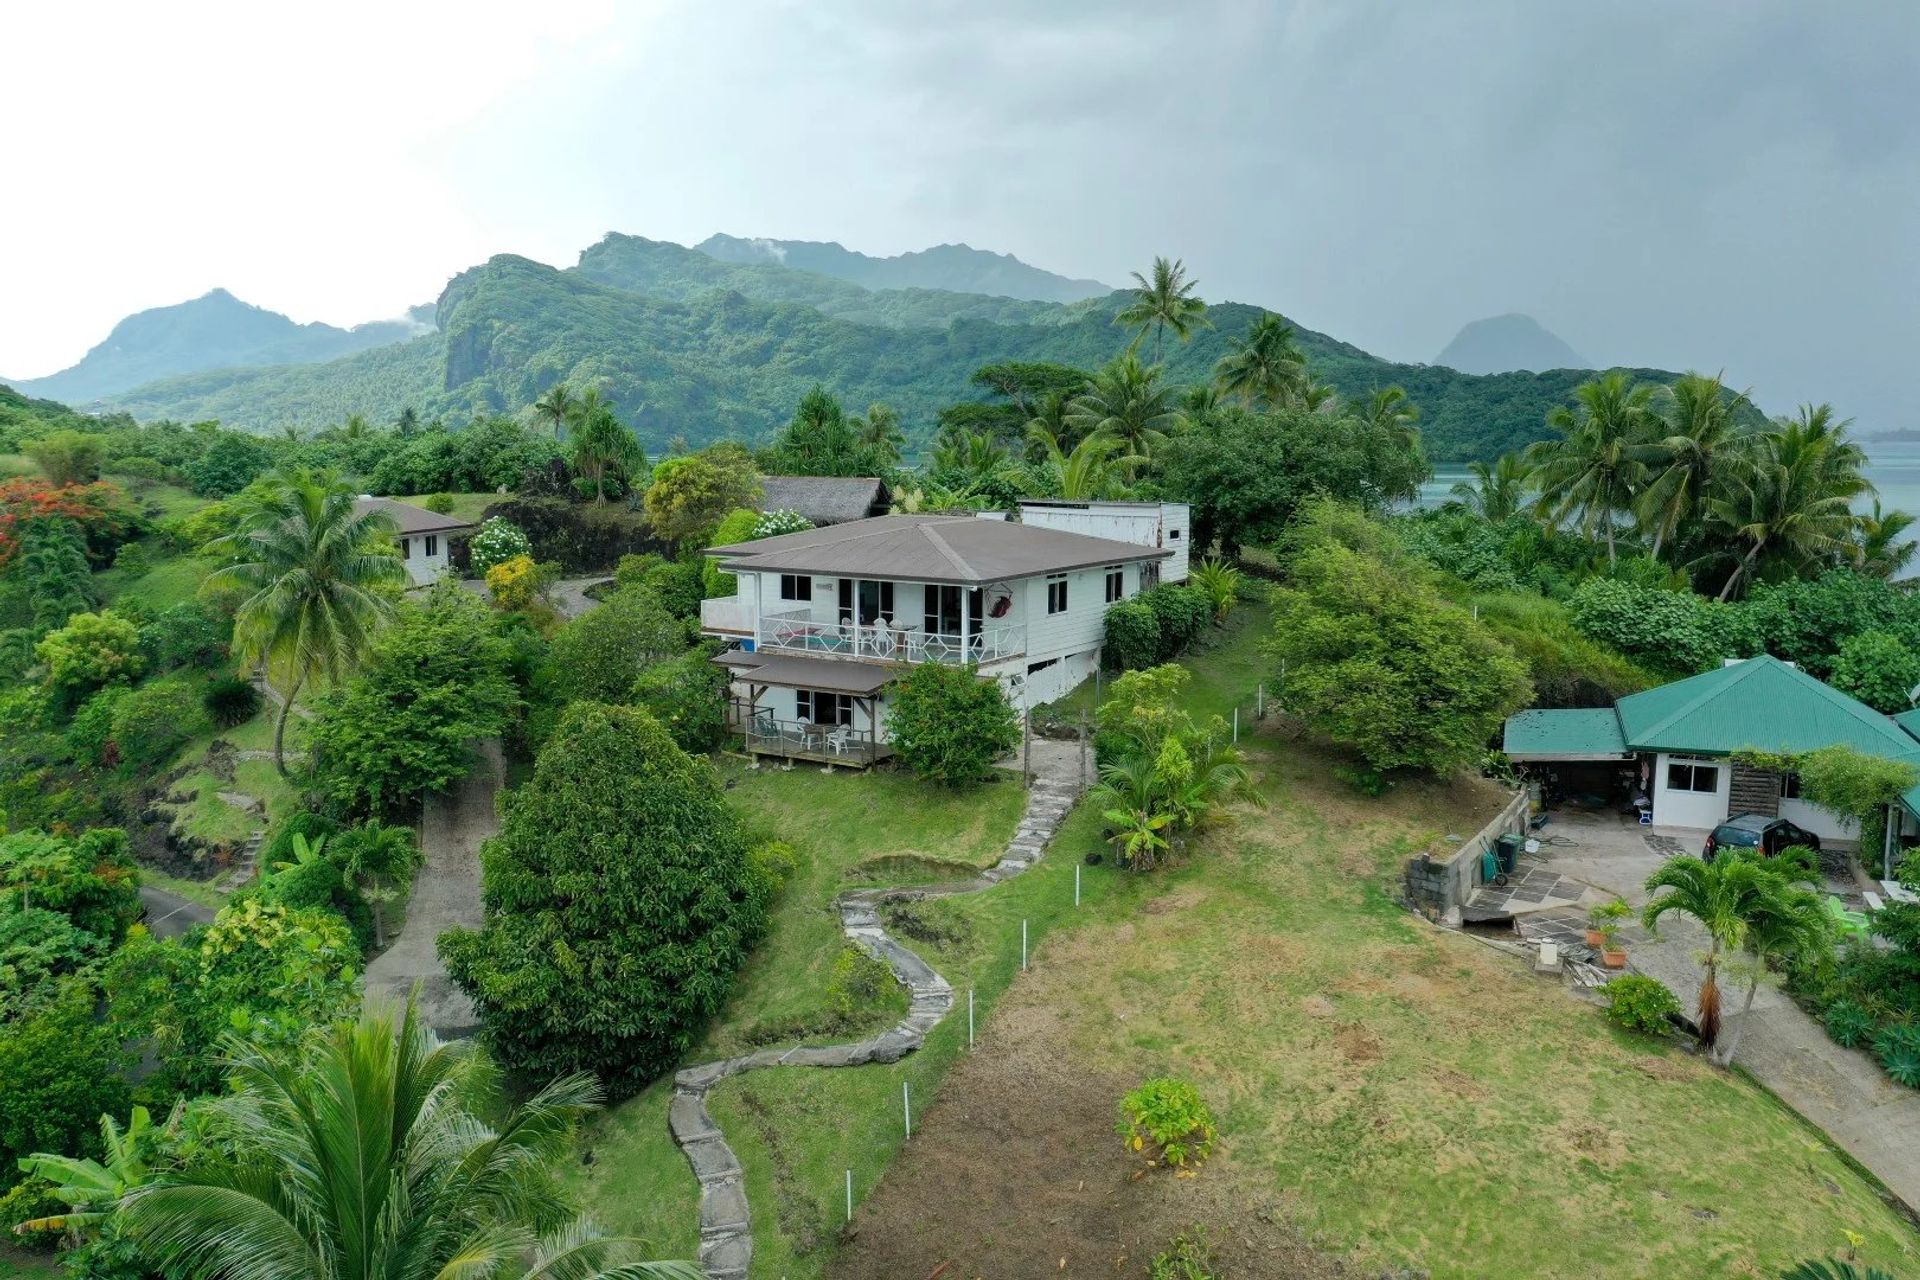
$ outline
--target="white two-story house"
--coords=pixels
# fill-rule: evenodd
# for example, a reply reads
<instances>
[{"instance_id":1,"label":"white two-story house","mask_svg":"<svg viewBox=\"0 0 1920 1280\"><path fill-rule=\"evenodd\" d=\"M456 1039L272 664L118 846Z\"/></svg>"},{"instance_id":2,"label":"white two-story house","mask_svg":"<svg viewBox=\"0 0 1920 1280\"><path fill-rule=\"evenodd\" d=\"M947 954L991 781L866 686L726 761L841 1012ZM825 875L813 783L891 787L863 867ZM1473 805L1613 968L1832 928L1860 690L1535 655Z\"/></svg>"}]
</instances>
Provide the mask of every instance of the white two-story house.
<instances>
[{"instance_id":1,"label":"white two-story house","mask_svg":"<svg viewBox=\"0 0 1920 1280\"><path fill-rule=\"evenodd\" d=\"M969 515L888 515L708 550L736 580L736 594L703 603L702 631L734 643L715 660L731 669L739 722L751 752L864 764L886 756L885 687L906 666L919 662L976 663L982 676L997 680L1018 711L1052 701L1092 674L1099 660L1106 607L1151 585L1171 551L1160 547Z\"/></svg>"}]
</instances>

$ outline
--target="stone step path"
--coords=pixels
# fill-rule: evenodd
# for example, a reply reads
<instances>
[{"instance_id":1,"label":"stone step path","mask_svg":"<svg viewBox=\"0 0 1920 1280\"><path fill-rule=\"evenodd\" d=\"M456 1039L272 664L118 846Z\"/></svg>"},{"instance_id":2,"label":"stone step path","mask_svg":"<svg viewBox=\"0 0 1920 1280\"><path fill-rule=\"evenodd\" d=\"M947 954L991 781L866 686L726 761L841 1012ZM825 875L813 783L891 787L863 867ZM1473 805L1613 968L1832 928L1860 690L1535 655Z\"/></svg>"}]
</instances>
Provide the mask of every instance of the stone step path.
<instances>
[{"instance_id":1,"label":"stone step path","mask_svg":"<svg viewBox=\"0 0 1920 1280\"><path fill-rule=\"evenodd\" d=\"M250 883L258 874L259 855L265 838L265 830L257 830L249 836L226 873L213 882L213 888L219 893L230 894Z\"/></svg>"},{"instance_id":2,"label":"stone step path","mask_svg":"<svg viewBox=\"0 0 1920 1280\"><path fill-rule=\"evenodd\" d=\"M912 901L982 892L1025 871L1038 861L1083 788L1078 771L1063 754L1059 762L1036 759L1036 775L1021 822L998 863L968 881L909 888L871 888L844 893L834 900L846 936L857 946L885 963L911 996L905 1019L868 1039L850 1043L770 1049L679 1070L669 1110L669 1128L699 1182L700 1263L710 1280L746 1280L752 1257L751 1217L740 1162L704 1105L708 1091L720 1081L753 1070L789 1066L836 1068L897 1062L923 1045L926 1035L952 1010L956 999L951 985L919 956L889 935L880 922L880 906L890 901Z\"/></svg>"}]
</instances>

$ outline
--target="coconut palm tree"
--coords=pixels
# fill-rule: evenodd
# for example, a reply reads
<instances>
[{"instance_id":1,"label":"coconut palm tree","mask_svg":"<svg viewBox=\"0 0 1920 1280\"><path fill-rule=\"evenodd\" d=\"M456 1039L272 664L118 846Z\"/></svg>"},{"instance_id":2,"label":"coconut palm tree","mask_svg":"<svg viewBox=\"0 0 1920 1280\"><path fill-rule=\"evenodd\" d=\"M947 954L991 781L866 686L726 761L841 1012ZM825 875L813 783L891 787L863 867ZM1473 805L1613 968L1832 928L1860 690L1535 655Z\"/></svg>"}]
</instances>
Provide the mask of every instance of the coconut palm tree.
<instances>
[{"instance_id":1,"label":"coconut palm tree","mask_svg":"<svg viewBox=\"0 0 1920 1280\"><path fill-rule=\"evenodd\" d=\"M1703 510L1707 496L1721 492L1732 478L1742 474L1751 456L1754 437L1742 431L1733 418L1733 403L1746 401L1747 392L1738 392L1730 399L1719 375L1712 377L1689 373L1676 380L1661 398L1665 401L1658 423L1649 423L1659 435L1644 446L1639 455L1651 477L1636 498L1635 507L1643 530L1652 535L1651 555L1658 560L1663 544L1677 537Z\"/></svg>"},{"instance_id":2,"label":"coconut palm tree","mask_svg":"<svg viewBox=\"0 0 1920 1280\"><path fill-rule=\"evenodd\" d=\"M303 686L317 676L336 684L365 660L377 629L391 617L393 597L384 589L404 587L409 575L391 545L396 526L384 512L356 513L353 489L332 472L299 468L270 474L235 501L240 513L235 532L209 542L209 550L234 560L208 577L209 588L237 587L248 593L235 613L233 651L244 666L263 664L267 679L285 682L273 743L276 768L285 776L284 735L287 719Z\"/></svg>"},{"instance_id":3,"label":"coconut palm tree","mask_svg":"<svg viewBox=\"0 0 1920 1280\"><path fill-rule=\"evenodd\" d=\"M579 409L579 399L563 381L553 385L534 402L533 407L536 417L551 424L556 442L561 439L564 428L573 422ZM597 402L598 394L597 389L590 389Z\"/></svg>"},{"instance_id":4,"label":"coconut palm tree","mask_svg":"<svg viewBox=\"0 0 1920 1280\"><path fill-rule=\"evenodd\" d=\"M1162 381L1160 366L1144 366L1132 352L1125 352L1099 371L1085 389L1066 406L1064 421L1081 439L1098 433L1114 437L1127 455L1147 460L1184 422L1173 393Z\"/></svg>"},{"instance_id":5,"label":"coconut palm tree","mask_svg":"<svg viewBox=\"0 0 1920 1280\"><path fill-rule=\"evenodd\" d=\"M1039 466L1054 478L1057 497L1073 500L1093 500L1123 497L1127 490L1125 474L1146 460L1134 455L1116 456L1121 446L1116 437L1097 432L1082 439L1070 450L1063 450L1059 438L1037 419L1028 427L1028 437L1041 455Z\"/></svg>"},{"instance_id":6,"label":"coconut palm tree","mask_svg":"<svg viewBox=\"0 0 1920 1280\"><path fill-rule=\"evenodd\" d=\"M1338 413L1342 404L1337 388L1308 376L1294 396L1294 403L1306 412L1333 415Z\"/></svg>"},{"instance_id":7,"label":"coconut palm tree","mask_svg":"<svg viewBox=\"0 0 1920 1280\"><path fill-rule=\"evenodd\" d=\"M405 406L396 420L395 426L398 433L402 439L409 439L419 427L419 414L412 406Z\"/></svg>"},{"instance_id":8,"label":"coconut palm tree","mask_svg":"<svg viewBox=\"0 0 1920 1280\"><path fill-rule=\"evenodd\" d=\"M1844 423L1833 424L1827 406L1807 406L1797 420L1785 422L1761 438L1753 463L1730 482L1727 496L1706 499L1709 520L1743 551L1718 596L1726 601L1751 577L1762 554L1795 569L1826 563L1838 563L1850 557L1855 523L1851 503L1872 488L1862 473L1864 453L1844 437Z\"/></svg>"},{"instance_id":9,"label":"coconut palm tree","mask_svg":"<svg viewBox=\"0 0 1920 1280\"><path fill-rule=\"evenodd\" d=\"M1743 942L1750 964L1741 1014L1716 1061L1722 1066L1729 1066L1736 1056L1758 988L1768 964L1801 955L1812 955L1833 944L1834 922L1820 895L1789 883L1787 877L1771 867L1762 867L1772 874L1747 907Z\"/></svg>"},{"instance_id":10,"label":"coconut palm tree","mask_svg":"<svg viewBox=\"0 0 1920 1280\"><path fill-rule=\"evenodd\" d=\"M1452 497L1490 522L1501 523L1518 513L1526 503L1531 481L1531 470L1521 453L1502 454L1493 464L1475 460L1467 465L1473 480L1456 482L1449 491Z\"/></svg>"},{"instance_id":11,"label":"coconut palm tree","mask_svg":"<svg viewBox=\"0 0 1920 1280\"><path fill-rule=\"evenodd\" d=\"M1548 415L1548 423L1561 438L1538 442L1527 449L1527 461L1535 473L1537 513L1556 524L1575 514L1588 537L1604 534L1610 567L1616 562L1616 515L1628 508L1647 471L1642 452L1650 437L1652 386L1634 384L1628 374L1616 370L1584 383L1574 391L1575 407L1559 406Z\"/></svg>"},{"instance_id":12,"label":"coconut palm tree","mask_svg":"<svg viewBox=\"0 0 1920 1280\"><path fill-rule=\"evenodd\" d=\"M854 416L851 420L855 444L861 448L869 451L872 458L886 466L895 466L900 462L906 438L898 412L884 403L876 403L869 406L865 414Z\"/></svg>"},{"instance_id":13,"label":"coconut palm tree","mask_svg":"<svg viewBox=\"0 0 1920 1280\"><path fill-rule=\"evenodd\" d=\"M1420 410L1411 401L1404 389L1396 385L1375 390L1361 415L1362 419L1377 430L1391 434L1404 448L1417 449L1420 443L1420 434L1417 425Z\"/></svg>"},{"instance_id":14,"label":"coconut palm tree","mask_svg":"<svg viewBox=\"0 0 1920 1280\"><path fill-rule=\"evenodd\" d=\"M1710 935L1696 1017L1702 1044L1711 1049L1719 1036L1720 1022L1719 968L1724 953L1741 945L1749 920L1757 914L1758 903L1769 896L1780 881L1779 875L1749 859L1728 855L1709 862L1690 856L1672 858L1647 879L1646 889L1654 895L1642 912L1645 927L1656 931L1660 917L1675 911L1694 917Z\"/></svg>"},{"instance_id":15,"label":"coconut palm tree","mask_svg":"<svg viewBox=\"0 0 1920 1280\"><path fill-rule=\"evenodd\" d=\"M1133 345L1136 349L1150 327L1155 333L1154 364L1161 364L1164 333L1170 328L1182 342L1189 341L1194 327L1213 327L1206 315L1206 304L1194 294L1198 282L1187 279L1183 261L1155 257L1150 272L1151 279L1132 272L1136 285L1132 302L1115 315L1115 322L1136 329Z\"/></svg>"},{"instance_id":16,"label":"coconut palm tree","mask_svg":"<svg viewBox=\"0 0 1920 1280\"><path fill-rule=\"evenodd\" d=\"M1880 501L1875 498L1870 514L1855 516L1856 560L1860 573L1885 579L1897 577L1909 567L1920 546L1904 536L1915 521L1915 515L1902 511L1883 512Z\"/></svg>"},{"instance_id":17,"label":"coconut palm tree","mask_svg":"<svg viewBox=\"0 0 1920 1280\"><path fill-rule=\"evenodd\" d=\"M460 1276L516 1276L524 1280L699 1280L692 1264L632 1261L633 1242L606 1238L572 1217L549 1169L569 1148L574 1124L599 1101L597 1086L581 1075L556 1081L516 1107L505 1107L482 1060L465 1046L439 1044L410 1002L402 1017L381 1009L330 1029L302 1049L270 1051L236 1043L231 1063L234 1092L215 1105L228 1139L215 1152L155 1184L135 1189L119 1203L121 1223L141 1246L190 1275L231 1280L422 1280Z\"/></svg>"},{"instance_id":18,"label":"coconut palm tree","mask_svg":"<svg viewBox=\"0 0 1920 1280\"><path fill-rule=\"evenodd\" d=\"M1214 380L1223 395L1236 396L1248 407L1276 407L1293 401L1306 381L1306 359L1294 343L1294 329L1277 315L1263 313L1249 328L1244 338L1229 339L1230 351L1215 364Z\"/></svg>"}]
</instances>

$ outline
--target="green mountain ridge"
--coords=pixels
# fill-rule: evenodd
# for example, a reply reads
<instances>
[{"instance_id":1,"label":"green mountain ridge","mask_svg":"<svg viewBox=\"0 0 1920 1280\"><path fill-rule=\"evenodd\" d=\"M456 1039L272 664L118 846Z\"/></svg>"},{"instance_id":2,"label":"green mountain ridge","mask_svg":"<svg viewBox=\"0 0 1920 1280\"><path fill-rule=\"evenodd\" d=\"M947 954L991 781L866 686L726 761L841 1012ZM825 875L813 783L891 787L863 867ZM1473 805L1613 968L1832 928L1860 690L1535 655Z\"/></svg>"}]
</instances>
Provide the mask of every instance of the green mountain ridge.
<instances>
[{"instance_id":1,"label":"green mountain ridge","mask_svg":"<svg viewBox=\"0 0 1920 1280\"><path fill-rule=\"evenodd\" d=\"M233 367L319 363L405 340L422 328L417 313L401 320L371 322L345 329L322 323L299 324L282 314L244 302L222 288L215 288L197 299L134 313L118 322L108 336L73 366L42 378L15 381L14 385L26 393L80 406L172 376Z\"/></svg>"},{"instance_id":2,"label":"green mountain ridge","mask_svg":"<svg viewBox=\"0 0 1920 1280\"><path fill-rule=\"evenodd\" d=\"M1013 256L976 249L964 244L944 244L891 257L876 257L847 249L839 243L745 238L717 233L693 248L700 253L728 263L780 266L835 278L874 290L920 288L1047 302L1068 303L1111 294L1112 287L1093 280L1067 278L1028 264Z\"/></svg>"},{"instance_id":3,"label":"green mountain ridge","mask_svg":"<svg viewBox=\"0 0 1920 1280\"><path fill-rule=\"evenodd\" d=\"M1112 321L1126 293L1056 305L935 290L871 291L815 273L761 263L725 263L695 250L638 237L609 235L565 271L507 254L455 276L435 306L436 332L323 363L205 370L163 379L108 397L104 405L145 419L218 420L253 430L318 429L354 412L389 422L405 407L456 420L475 412L521 412L555 381L601 385L651 449L679 436L696 445L726 436L758 441L787 419L805 390L822 383L854 409L881 400L899 409L916 442L926 441L941 407L983 395L968 379L980 365L1003 360L1053 361L1092 369L1125 349L1129 335ZM1333 337L1300 327L1298 340L1316 375L1355 400L1391 383L1404 386L1418 406L1430 456L1441 462L1490 457L1544 435L1544 415L1589 374L1575 369L1471 377L1443 367L1390 363ZM1215 326L1167 349L1168 377L1176 383L1199 382L1264 309L1226 301L1209 309ZM1671 380L1664 370L1636 370L1643 378Z\"/></svg>"}]
</instances>

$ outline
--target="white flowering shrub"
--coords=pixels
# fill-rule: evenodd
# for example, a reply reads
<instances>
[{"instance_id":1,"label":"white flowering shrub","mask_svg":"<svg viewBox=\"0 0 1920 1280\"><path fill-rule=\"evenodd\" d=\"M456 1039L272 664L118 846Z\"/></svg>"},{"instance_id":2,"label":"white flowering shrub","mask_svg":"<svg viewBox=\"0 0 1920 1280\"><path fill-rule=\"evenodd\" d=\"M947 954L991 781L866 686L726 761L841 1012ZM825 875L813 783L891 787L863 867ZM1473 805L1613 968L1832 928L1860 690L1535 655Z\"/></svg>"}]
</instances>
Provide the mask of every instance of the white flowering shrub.
<instances>
[{"instance_id":1,"label":"white flowering shrub","mask_svg":"<svg viewBox=\"0 0 1920 1280\"><path fill-rule=\"evenodd\" d=\"M488 570L519 555L531 555L531 544L526 534L518 527L502 517L495 517L486 521L470 540L470 554L471 574L476 577L484 577Z\"/></svg>"},{"instance_id":2,"label":"white flowering shrub","mask_svg":"<svg viewBox=\"0 0 1920 1280\"><path fill-rule=\"evenodd\" d=\"M764 513L754 527L752 539L758 539L808 530L814 527L810 521L798 513L790 510L775 510Z\"/></svg>"}]
</instances>

